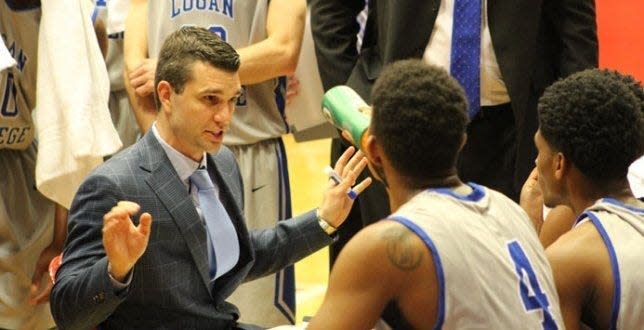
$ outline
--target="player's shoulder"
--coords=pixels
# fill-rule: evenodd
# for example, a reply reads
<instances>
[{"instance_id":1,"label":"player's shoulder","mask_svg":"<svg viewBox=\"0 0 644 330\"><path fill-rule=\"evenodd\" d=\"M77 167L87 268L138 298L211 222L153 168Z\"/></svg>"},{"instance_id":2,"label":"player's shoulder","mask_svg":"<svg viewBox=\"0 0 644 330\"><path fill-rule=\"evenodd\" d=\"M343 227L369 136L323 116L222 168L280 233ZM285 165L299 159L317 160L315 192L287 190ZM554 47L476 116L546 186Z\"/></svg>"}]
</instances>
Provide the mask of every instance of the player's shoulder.
<instances>
[{"instance_id":1,"label":"player's shoulder","mask_svg":"<svg viewBox=\"0 0 644 330\"><path fill-rule=\"evenodd\" d=\"M416 269L431 256L421 238L406 226L398 222L384 219L366 227L353 237L345 248L357 255L356 258L360 258L372 262L381 262L383 267L404 272L412 271Z\"/></svg>"},{"instance_id":2,"label":"player's shoulder","mask_svg":"<svg viewBox=\"0 0 644 330\"><path fill-rule=\"evenodd\" d=\"M587 221L578 225L562 235L546 249L546 254L552 266L554 271L560 270L564 271L568 270L572 273L580 273L595 274L605 269L610 271L610 266L606 246L602 238L596 228L591 222Z\"/></svg>"}]
</instances>

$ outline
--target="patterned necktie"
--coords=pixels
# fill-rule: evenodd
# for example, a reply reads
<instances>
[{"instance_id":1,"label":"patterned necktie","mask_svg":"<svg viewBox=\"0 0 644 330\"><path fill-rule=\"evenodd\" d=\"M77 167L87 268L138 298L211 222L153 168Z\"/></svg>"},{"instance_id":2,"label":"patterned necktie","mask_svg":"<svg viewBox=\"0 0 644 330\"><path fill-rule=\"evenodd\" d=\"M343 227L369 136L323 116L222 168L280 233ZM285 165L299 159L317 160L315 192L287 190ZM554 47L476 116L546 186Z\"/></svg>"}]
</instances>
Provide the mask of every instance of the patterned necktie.
<instances>
[{"instance_id":1,"label":"patterned necktie","mask_svg":"<svg viewBox=\"0 0 644 330\"><path fill-rule=\"evenodd\" d=\"M469 104L468 110L470 118L473 118L480 109L480 71L481 17L481 0L455 0L454 8L451 51L450 66L450 74L464 87Z\"/></svg>"},{"instance_id":2,"label":"patterned necktie","mask_svg":"<svg viewBox=\"0 0 644 330\"><path fill-rule=\"evenodd\" d=\"M190 177L190 181L198 188L198 197L201 211L206 224L209 241L212 245L210 248L214 249L214 256L209 250L209 256L210 276L212 280L216 279L234 267L239 258L239 244L236 231L227 212L217 196L217 192L206 169L199 168Z\"/></svg>"}]
</instances>

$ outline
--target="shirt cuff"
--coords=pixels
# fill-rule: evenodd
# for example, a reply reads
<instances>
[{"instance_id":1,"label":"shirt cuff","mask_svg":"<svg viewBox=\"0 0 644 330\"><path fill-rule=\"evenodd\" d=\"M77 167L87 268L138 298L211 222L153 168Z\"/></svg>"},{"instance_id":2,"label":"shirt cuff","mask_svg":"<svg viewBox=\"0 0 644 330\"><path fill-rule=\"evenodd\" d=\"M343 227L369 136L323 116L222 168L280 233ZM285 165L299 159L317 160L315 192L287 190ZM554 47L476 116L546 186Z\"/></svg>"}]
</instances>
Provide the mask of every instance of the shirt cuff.
<instances>
[{"instance_id":1,"label":"shirt cuff","mask_svg":"<svg viewBox=\"0 0 644 330\"><path fill-rule=\"evenodd\" d=\"M108 262L108 266L107 271L108 275L117 295L124 290L128 288L131 283L131 281L133 276L133 272L131 269L129 272L126 276L123 283L114 278L110 272L111 266Z\"/></svg>"}]
</instances>

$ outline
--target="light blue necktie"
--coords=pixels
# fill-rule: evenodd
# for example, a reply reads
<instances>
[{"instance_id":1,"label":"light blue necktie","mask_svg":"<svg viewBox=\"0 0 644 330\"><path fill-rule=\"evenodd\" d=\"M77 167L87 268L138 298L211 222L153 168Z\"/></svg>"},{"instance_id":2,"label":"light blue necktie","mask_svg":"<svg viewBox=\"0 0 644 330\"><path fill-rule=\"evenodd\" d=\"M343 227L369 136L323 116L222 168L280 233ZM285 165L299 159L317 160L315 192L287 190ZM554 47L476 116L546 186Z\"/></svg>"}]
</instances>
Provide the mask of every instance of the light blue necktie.
<instances>
[{"instance_id":1,"label":"light blue necktie","mask_svg":"<svg viewBox=\"0 0 644 330\"><path fill-rule=\"evenodd\" d=\"M206 224L209 241L209 249L208 253L211 279L214 280L233 268L239 259L239 244L236 231L227 212L217 196L217 192L209 175L206 169L199 168L190 177L190 181L197 187L198 197L201 211ZM211 250L214 249L214 255Z\"/></svg>"},{"instance_id":2,"label":"light blue necktie","mask_svg":"<svg viewBox=\"0 0 644 330\"><path fill-rule=\"evenodd\" d=\"M473 118L478 112L480 108L480 71L481 17L481 0L455 0L454 8L450 66L450 74L464 87L469 104L468 110L470 118Z\"/></svg>"}]
</instances>

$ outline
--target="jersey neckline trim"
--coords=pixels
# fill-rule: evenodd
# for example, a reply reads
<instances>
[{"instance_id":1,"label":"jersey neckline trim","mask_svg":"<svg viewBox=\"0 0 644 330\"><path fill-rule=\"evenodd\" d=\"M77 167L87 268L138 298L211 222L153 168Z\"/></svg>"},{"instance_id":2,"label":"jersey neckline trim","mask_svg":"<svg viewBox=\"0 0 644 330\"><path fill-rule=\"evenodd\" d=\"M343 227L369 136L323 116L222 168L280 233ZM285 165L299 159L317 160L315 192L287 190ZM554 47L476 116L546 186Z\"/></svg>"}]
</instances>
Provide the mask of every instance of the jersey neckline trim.
<instances>
[{"instance_id":1,"label":"jersey neckline trim","mask_svg":"<svg viewBox=\"0 0 644 330\"><path fill-rule=\"evenodd\" d=\"M452 189L444 187L442 188L430 188L426 191L435 192L441 194L450 196L459 200L473 202L477 202L481 200L485 196L485 192L484 187L479 185L472 182L468 182L467 185L472 188L473 191L467 195L462 195L455 192Z\"/></svg>"}]
</instances>

